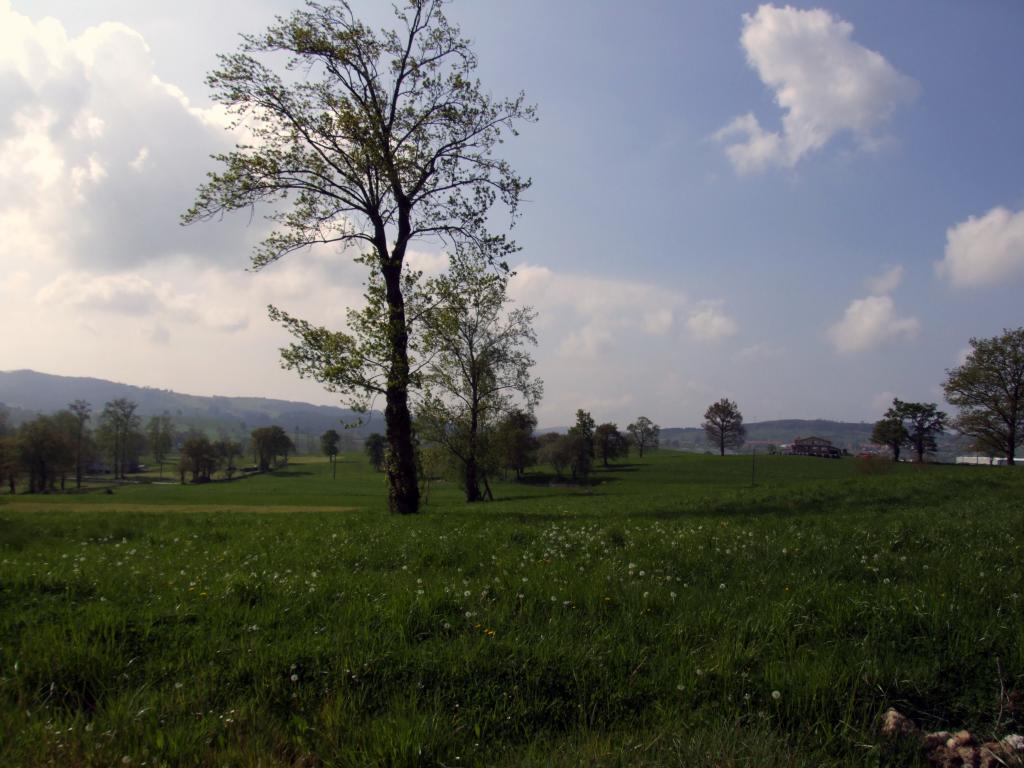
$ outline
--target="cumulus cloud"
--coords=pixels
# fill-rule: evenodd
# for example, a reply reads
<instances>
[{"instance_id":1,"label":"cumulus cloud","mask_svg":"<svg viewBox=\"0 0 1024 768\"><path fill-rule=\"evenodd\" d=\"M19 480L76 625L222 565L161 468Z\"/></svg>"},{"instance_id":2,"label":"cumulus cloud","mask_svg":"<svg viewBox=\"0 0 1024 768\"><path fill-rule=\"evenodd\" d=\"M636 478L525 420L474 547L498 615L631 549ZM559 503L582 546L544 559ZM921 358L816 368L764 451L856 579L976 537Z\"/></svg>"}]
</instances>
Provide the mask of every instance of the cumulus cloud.
<instances>
[{"instance_id":1,"label":"cumulus cloud","mask_svg":"<svg viewBox=\"0 0 1024 768\"><path fill-rule=\"evenodd\" d=\"M692 337L696 340L704 342L713 342L737 334L738 326L735 320L723 312L718 302L706 302L691 313L686 322L687 327Z\"/></svg>"},{"instance_id":2,"label":"cumulus cloud","mask_svg":"<svg viewBox=\"0 0 1024 768\"><path fill-rule=\"evenodd\" d=\"M850 353L863 351L888 341L901 338L915 339L921 325L915 317L898 317L892 297L886 296L869 296L865 298L854 300L847 308L842 319L828 329L828 337L836 350L841 353Z\"/></svg>"},{"instance_id":3,"label":"cumulus cloud","mask_svg":"<svg viewBox=\"0 0 1024 768\"><path fill-rule=\"evenodd\" d=\"M995 207L980 218L972 216L948 229L944 260L936 263L937 272L956 286L963 287L987 285L1024 274L1024 211L1013 212L1003 207Z\"/></svg>"},{"instance_id":4,"label":"cumulus cloud","mask_svg":"<svg viewBox=\"0 0 1024 768\"><path fill-rule=\"evenodd\" d=\"M45 305L65 304L79 311L148 318L161 317L171 321L200 324L210 329L232 333L243 330L249 325L246 313L237 307L226 306L215 297L181 292L168 282L154 283L139 274L132 273L92 276L80 273L65 273L39 290L36 297L38 302ZM157 335L166 340L168 333L165 326L159 325L161 330Z\"/></svg>"},{"instance_id":5,"label":"cumulus cloud","mask_svg":"<svg viewBox=\"0 0 1024 768\"><path fill-rule=\"evenodd\" d=\"M548 339L546 343L557 343L561 354L582 357L594 357L606 352L614 345L638 337L659 337L671 334L681 323L692 339L703 342L716 341L737 333L737 322L725 312L721 301L693 302L682 292L643 282L563 273L538 265L525 264L515 267L516 275L510 283L510 293L520 303L532 306L540 311L539 322L543 328L561 336L556 339Z\"/></svg>"},{"instance_id":6,"label":"cumulus cloud","mask_svg":"<svg viewBox=\"0 0 1024 768\"><path fill-rule=\"evenodd\" d=\"M888 268L880 274L867 280L866 285L873 295L880 295L892 293L898 287L902 280L904 273L904 269L902 265L896 265Z\"/></svg>"},{"instance_id":7,"label":"cumulus cloud","mask_svg":"<svg viewBox=\"0 0 1024 768\"><path fill-rule=\"evenodd\" d=\"M593 357L605 351L619 338L631 333L659 336L669 333L674 326L677 313L687 304L687 299L682 293L639 282L561 273L543 266L524 264L515 267L516 275L510 283L510 293L518 302L535 307L540 311L540 324L564 336L557 341L561 354L585 357Z\"/></svg>"},{"instance_id":8,"label":"cumulus cloud","mask_svg":"<svg viewBox=\"0 0 1024 768\"><path fill-rule=\"evenodd\" d=\"M49 18L37 22L13 10L7 0L0 0L0 224L6 232L0 247L0 264L24 258L26 254L58 266L118 271L183 252L208 260L243 262L254 236L240 225L182 228L177 223L210 165L209 155L231 145L224 112L219 106L205 108L192 105L179 88L156 77L150 51L141 34L121 23L102 23L71 38L59 21Z\"/></svg>"},{"instance_id":9,"label":"cumulus cloud","mask_svg":"<svg viewBox=\"0 0 1024 768\"><path fill-rule=\"evenodd\" d=\"M739 116L713 135L715 139L726 144L725 151L737 172L744 174L774 166L793 167L804 155L820 149L838 134L850 133L863 148L877 145L880 129L897 107L915 97L917 83L891 66L882 55L853 41L853 25L821 9L802 10L787 6L780 8L765 3L754 14L744 14L741 41L749 63L764 84L774 92L776 102L783 111L781 132L767 131L752 112Z\"/></svg>"}]
</instances>

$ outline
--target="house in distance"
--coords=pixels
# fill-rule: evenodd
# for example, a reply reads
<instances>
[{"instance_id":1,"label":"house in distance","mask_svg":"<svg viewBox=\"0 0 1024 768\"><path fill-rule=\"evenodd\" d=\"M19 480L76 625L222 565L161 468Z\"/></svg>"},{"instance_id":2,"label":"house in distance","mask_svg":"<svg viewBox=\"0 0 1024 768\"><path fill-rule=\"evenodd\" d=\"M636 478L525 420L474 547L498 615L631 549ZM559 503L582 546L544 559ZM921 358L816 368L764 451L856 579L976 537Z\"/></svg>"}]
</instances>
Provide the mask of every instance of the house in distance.
<instances>
[{"instance_id":1,"label":"house in distance","mask_svg":"<svg viewBox=\"0 0 1024 768\"><path fill-rule=\"evenodd\" d=\"M791 444L783 447L784 453L791 455L811 456L827 458L842 458L844 451L834 446L830 440L813 436L795 438Z\"/></svg>"}]
</instances>

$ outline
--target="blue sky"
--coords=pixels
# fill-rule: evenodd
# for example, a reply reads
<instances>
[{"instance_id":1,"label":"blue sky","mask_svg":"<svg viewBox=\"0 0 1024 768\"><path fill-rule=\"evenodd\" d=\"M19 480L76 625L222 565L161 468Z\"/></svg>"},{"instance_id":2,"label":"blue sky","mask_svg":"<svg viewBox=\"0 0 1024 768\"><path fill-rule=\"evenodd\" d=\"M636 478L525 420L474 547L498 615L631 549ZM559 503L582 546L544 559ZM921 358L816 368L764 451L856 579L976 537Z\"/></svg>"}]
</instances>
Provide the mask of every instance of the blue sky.
<instances>
[{"instance_id":1,"label":"blue sky","mask_svg":"<svg viewBox=\"0 0 1024 768\"><path fill-rule=\"evenodd\" d=\"M540 117L502 151L534 183L515 235L522 248L514 295L539 310L538 372L547 383L541 423L567 423L578 406L623 424L643 413L666 425L695 425L708 404L724 395L736 399L748 420L791 417L875 420L892 397L940 402L943 371L957 363L970 338L1022 325L1019 295L1024 285L1024 95L1023 5L1016 2L857 2L785 5L724 2L499 2L453 2L448 13L476 43L482 83L497 95L525 90ZM105 377L199 393L256 394L329 402L330 396L278 369L275 348L287 340L263 316L267 302L326 323L339 323L345 305L358 301L361 273L338 254L299 255L255 277L244 272L255 229L238 220L180 231L175 223L215 151L228 141L201 80L218 53L233 50L239 31L258 31L293 2L150 3L0 0L0 180L0 219L10 234L0 246L0 320L38 330L49 342L18 335L4 356L3 367ZM387 3L353 2L358 15L374 24L388 23ZM437 263L436 245L420 245L421 265Z\"/></svg>"}]
</instances>

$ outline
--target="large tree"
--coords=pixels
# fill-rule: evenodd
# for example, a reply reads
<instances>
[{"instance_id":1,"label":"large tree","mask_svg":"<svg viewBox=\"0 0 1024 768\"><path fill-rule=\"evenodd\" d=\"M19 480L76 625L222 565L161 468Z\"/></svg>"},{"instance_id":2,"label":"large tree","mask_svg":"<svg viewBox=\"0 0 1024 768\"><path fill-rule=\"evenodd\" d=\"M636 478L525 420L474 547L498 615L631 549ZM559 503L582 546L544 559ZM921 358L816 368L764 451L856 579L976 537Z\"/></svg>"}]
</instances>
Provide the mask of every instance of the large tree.
<instances>
[{"instance_id":1,"label":"large tree","mask_svg":"<svg viewBox=\"0 0 1024 768\"><path fill-rule=\"evenodd\" d=\"M743 417L736 403L727 398L723 398L708 407L704 415L705 420L702 425L707 439L719 449L720 455L724 456L727 448L737 449L744 444L746 437L746 429L743 423Z\"/></svg>"},{"instance_id":2,"label":"large tree","mask_svg":"<svg viewBox=\"0 0 1024 768\"><path fill-rule=\"evenodd\" d=\"M519 408L531 414L543 393L543 383L530 375L534 362L527 349L537 341L532 326L535 314L529 307L511 307L507 292L507 274L502 270L490 271L485 258L464 253L452 257L447 273L428 282L427 294L434 298L431 308L424 312L423 348L429 352L422 374L426 394L418 410L418 423L424 439L443 445L455 457L468 503L483 499L482 484L489 497L488 468L500 464L494 435L502 417Z\"/></svg>"},{"instance_id":3,"label":"large tree","mask_svg":"<svg viewBox=\"0 0 1024 768\"><path fill-rule=\"evenodd\" d=\"M958 431L973 438L977 447L984 451L1003 455L1010 465L1014 464L1016 448L1024 443L1024 327L1013 330L1005 330L1001 336L985 339L971 338L971 351L962 365L948 371L943 386L947 402L960 408L960 413L952 424Z\"/></svg>"},{"instance_id":4,"label":"large tree","mask_svg":"<svg viewBox=\"0 0 1024 768\"><path fill-rule=\"evenodd\" d=\"M937 409L937 404L933 403L907 402L894 398L892 406L885 412L882 420L892 422L895 430L895 424L899 424L904 431L903 445L914 450L918 464L924 462L926 454L937 452L937 436L945 432L948 421L947 413Z\"/></svg>"},{"instance_id":5,"label":"large tree","mask_svg":"<svg viewBox=\"0 0 1024 768\"><path fill-rule=\"evenodd\" d=\"M252 255L257 270L297 250L320 244L356 245L361 249L360 260L378 278L384 310L368 339L339 333L328 357L314 347L310 366L291 365L362 405L377 394L384 396L390 508L401 514L418 512L419 496L409 397L413 382L409 356L410 323L406 311L406 252L417 238L482 245L500 262L515 246L486 230L493 206L500 198L514 218L521 193L529 185L493 152L505 133L534 115L522 96L497 100L486 93L473 75L478 61L468 42L442 13L443 0L411 0L396 12L399 29L376 31L356 19L345 0L320 4L311 2L257 35L246 35L238 52L220 57L220 66L207 79L217 99L253 134L253 140L218 158L224 169L211 175L183 220L189 222L216 217L226 211L267 205L274 228ZM283 53L289 70L283 76L266 62ZM279 316L293 332L303 329L299 320ZM297 333L301 346L311 341Z\"/></svg>"},{"instance_id":6,"label":"large tree","mask_svg":"<svg viewBox=\"0 0 1024 768\"><path fill-rule=\"evenodd\" d=\"M657 448L659 444L660 427L646 416L639 416L637 420L627 426L627 430L634 442L637 446L640 458L643 457L645 449L650 448Z\"/></svg>"}]
</instances>

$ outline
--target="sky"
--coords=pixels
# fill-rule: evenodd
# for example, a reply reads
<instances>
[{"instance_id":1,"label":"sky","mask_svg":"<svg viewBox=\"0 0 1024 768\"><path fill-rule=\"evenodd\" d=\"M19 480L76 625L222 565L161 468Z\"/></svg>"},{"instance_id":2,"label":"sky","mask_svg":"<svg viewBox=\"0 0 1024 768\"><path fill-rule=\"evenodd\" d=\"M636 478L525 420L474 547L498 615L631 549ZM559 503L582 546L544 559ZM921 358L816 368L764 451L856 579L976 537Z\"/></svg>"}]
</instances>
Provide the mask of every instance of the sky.
<instances>
[{"instance_id":1,"label":"sky","mask_svg":"<svg viewBox=\"0 0 1024 768\"><path fill-rule=\"evenodd\" d=\"M446 11L474 43L482 86L497 97L524 91L539 117L499 150L532 183L513 234L519 246L510 294L537 311L536 373L546 382L540 425L568 424L578 407L623 426L643 414L664 426L696 426L708 405L724 396L736 401L748 422L789 417L876 421L893 398L941 403L944 371L962 362L971 337L988 337L1024 324L1024 87L1024 4L1011 0L798 3L571 0L456 0ZM214 161L235 140L203 80L220 54L300 5L296 0L148 3L119 0L0 0L0 368L97 377L197 394L266 396L335 405L336 397L280 368L278 350L290 337L266 318L268 303L320 324L340 328L347 307L360 304L365 275L350 253L328 250L294 254L259 272L247 271L251 249L265 230L263 221L243 214L182 228L178 222ZM375 27L391 24L390 5L379 0L352 0L355 14ZM444 262L437 242L415 243L412 263L429 271Z\"/></svg>"}]
</instances>

